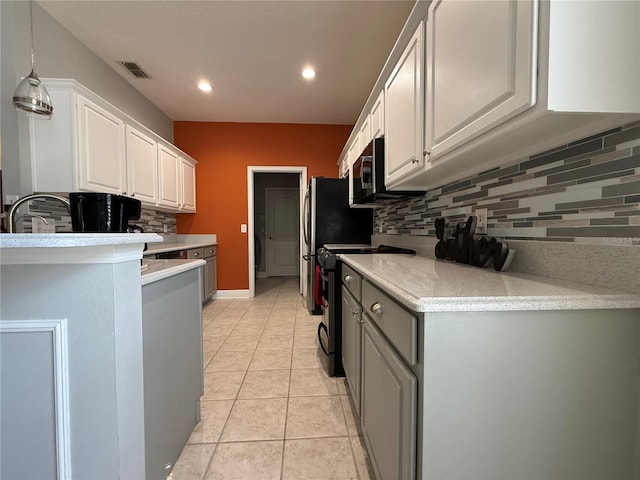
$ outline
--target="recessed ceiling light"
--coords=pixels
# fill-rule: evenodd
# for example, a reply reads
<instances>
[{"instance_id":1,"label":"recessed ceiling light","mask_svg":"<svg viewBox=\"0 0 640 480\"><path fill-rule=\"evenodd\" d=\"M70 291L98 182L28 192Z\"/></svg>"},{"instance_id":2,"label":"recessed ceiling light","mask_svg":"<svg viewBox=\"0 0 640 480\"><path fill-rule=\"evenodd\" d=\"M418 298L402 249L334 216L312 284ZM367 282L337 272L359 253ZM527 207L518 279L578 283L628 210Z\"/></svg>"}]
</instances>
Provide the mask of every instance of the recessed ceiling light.
<instances>
[{"instance_id":1,"label":"recessed ceiling light","mask_svg":"<svg viewBox=\"0 0 640 480\"><path fill-rule=\"evenodd\" d=\"M309 80L314 78L316 74L314 69L310 67L306 67L302 72L302 75L304 78Z\"/></svg>"},{"instance_id":2,"label":"recessed ceiling light","mask_svg":"<svg viewBox=\"0 0 640 480\"><path fill-rule=\"evenodd\" d=\"M198 88L202 91L204 92L208 92L212 91L212 86L208 83L209 82L203 81L198 84Z\"/></svg>"}]
</instances>

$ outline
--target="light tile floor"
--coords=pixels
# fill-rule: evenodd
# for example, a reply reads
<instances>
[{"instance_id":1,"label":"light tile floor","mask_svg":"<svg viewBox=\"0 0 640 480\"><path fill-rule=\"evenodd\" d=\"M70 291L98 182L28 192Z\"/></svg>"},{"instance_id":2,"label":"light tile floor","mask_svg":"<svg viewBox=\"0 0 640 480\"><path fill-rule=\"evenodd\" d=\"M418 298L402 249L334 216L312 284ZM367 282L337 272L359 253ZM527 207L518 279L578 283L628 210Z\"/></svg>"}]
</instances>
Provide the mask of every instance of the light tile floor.
<instances>
[{"instance_id":1,"label":"light tile floor","mask_svg":"<svg viewBox=\"0 0 640 480\"><path fill-rule=\"evenodd\" d=\"M298 291L298 278L276 279L257 279L256 298L245 300L218 299L211 302L203 309L204 393L201 402L201 420L194 430L171 474L171 480L313 480L374 479L363 442L356 426L344 378L328 378L320 363L321 351L317 348L316 329L320 318L309 314Z\"/></svg>"}]
</instances>

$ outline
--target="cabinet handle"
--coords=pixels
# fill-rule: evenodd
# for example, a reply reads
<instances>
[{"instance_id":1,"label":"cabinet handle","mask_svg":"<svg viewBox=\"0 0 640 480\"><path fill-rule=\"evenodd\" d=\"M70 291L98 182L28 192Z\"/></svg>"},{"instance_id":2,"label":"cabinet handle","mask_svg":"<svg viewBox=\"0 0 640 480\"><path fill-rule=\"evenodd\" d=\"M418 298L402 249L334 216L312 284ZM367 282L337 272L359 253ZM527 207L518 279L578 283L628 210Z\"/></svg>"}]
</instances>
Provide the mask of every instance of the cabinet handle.
<instances>
[{"instance_id":1,"label":"cabinet handle","mask_svg":"<svg viewBox=\"0 0 640 480\"><path fill-rule=\"evenodd\" d=\"M383 310L382 305L380 302L377 302L370 306L370 308L371 312L377 315L382 314Z\"/></svg>"},{"instance_id":2,"label":"cabinet handle","mask_svg":"<svg viewBox=\"0 0 640 480\"><path fill-rule=\"evenodd\" d=\"M346 284L347 283L350 284L351 280L351 276L347 274L347 275L344 276L344 280Z\"/></svg>"},{"instance_id":3,"label":"cabinet handle","mask_svg":"<svg viewBox=\"0 0 640 480\"><path fill-rule=\"evenodd\" d=\"M418 163L418 160L416 156L412 156L411 159L411 163L414 164Z\"/></svg>"},{"instance_id":4,"label":"cabinet handle","mask_svg":"<svg viewBox=\"0 0 640 480\"><path fill-rule=\"evenodd\" d=\"M357 314L358 314L357 310L351 309L352 316L355 318L357 318Z\"/></svg>"},{"instance_id":5,"label":"cabinet handle","mask_svg":"<svg viewBox=\"0 0 640 480\"><path fill-rule=\"evenodd\" d=\"M423 151L423 156L428 156L430 155L430 151L426 150Z\"/></svg>"},{"instance_id":6,"label":"cabinet handle","mask_svg":"<svg viewBox=\"0 0 640 480\"><path fill-rule=\"evenodd\" d=\"M199 252L195 252L194 255L196 257L200 256L199 255Z\"/></svg>"}]
</instances>

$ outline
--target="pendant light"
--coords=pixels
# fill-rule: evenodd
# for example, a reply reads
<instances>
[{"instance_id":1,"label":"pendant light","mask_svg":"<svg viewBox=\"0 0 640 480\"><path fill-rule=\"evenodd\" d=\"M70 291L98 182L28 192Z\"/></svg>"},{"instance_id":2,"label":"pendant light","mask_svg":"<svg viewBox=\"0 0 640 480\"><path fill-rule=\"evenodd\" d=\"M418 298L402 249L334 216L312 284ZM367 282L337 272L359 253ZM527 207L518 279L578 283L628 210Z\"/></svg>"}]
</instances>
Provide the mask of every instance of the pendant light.
<instances>
[{"instance_id":1,"label":"pendant light","mask_svg":"<svg viewBox=\"0 0 640 480\"><path fill-rule=\"evenodd\" d=\"M32 0L29 3L30 12L31 56L31 64L32 68L30 74L19 83L13 95L13 103L16 108L44 118L51 118L53 111L53 106L49 95L44 85L38 77L34 69L34 41L33 30L32 7Z\"/></svg>"}]
</instances>

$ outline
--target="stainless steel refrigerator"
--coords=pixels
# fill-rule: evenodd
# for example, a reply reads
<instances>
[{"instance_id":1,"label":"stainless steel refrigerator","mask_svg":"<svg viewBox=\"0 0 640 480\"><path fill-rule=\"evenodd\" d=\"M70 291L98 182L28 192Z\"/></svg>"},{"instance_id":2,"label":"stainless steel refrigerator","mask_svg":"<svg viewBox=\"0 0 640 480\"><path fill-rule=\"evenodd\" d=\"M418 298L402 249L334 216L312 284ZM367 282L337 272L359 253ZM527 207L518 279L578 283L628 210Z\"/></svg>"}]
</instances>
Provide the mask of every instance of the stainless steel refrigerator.
<instances>
[{"instance_id":1,"label":"stainless steel refrigerator","mask_svg":"<svg viewBox=\"0 0 640 480\"><path fill-rule=\"evenodd\" d=\"M370 244L373 227L373 209L349 208L349 189L348 178L341 179L337 178L311 177L304 201L304 221L303 226L306 253L302 256L306 264L306 288L305 294L308 310L313 314L322 314L321 306L316 302L315 291L322 286L317 281L317 270L316 251L323 245L329 243L333 244L352 243Z\"/></svg>"}]
</instances>

